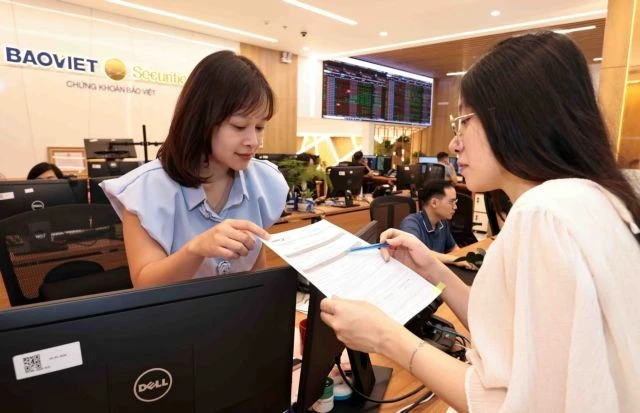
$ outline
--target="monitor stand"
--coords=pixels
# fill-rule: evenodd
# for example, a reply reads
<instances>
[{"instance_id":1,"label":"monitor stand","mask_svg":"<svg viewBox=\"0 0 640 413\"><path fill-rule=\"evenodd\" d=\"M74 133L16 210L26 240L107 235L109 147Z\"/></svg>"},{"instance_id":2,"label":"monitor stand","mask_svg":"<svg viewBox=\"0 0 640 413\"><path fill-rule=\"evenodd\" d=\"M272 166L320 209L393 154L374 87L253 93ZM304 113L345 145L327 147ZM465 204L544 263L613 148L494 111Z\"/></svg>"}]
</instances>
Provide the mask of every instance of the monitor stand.
<instances>
[{"instance_id":1,"label":"monitor stand","mask_svg":"<svg viewBox=\"0 0 640 413\"><path fill-rule=\"evenodd\" d=\"M378 412L381 405L363 399L354 392L349 399L345 400L334 401L334 407L331 412L341 413L362 412ZM369 395L370 398L378 400L382 400L391 378L392 368L377 366L372 366L375 377L375 383Z\"/></svg>"}]
</instances>

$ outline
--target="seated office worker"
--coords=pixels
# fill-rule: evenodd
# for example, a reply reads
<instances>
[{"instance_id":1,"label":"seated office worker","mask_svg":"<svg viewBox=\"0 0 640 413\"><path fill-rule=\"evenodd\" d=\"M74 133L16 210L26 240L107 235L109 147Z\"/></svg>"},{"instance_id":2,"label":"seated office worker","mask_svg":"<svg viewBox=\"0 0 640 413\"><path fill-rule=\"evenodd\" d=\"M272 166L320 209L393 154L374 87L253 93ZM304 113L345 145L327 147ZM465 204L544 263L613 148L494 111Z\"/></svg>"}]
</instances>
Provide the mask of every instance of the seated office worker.
<instances>
[{"instance_id":1,"label":"seated office worker","mask_svg":"<svg viewBox=\"0 0 640 413\"><path fill-rule=\"evenodd\" d=\"M54 164L46 162L41 162L32 167L27 176L27 180L44 179L63 179L64 175L62 171Z\"/></svg>"},{"instance_id":2,"label":"seated office worker","mask_svg":"<svg viewBox=\"0 0 640 413\"><path fill-rule=\"evenodd\" d=\"M585 57L567 36L547 31L505 39L473 65L461 80L460 116L453 121L456 130L449 149L458 153L462 173L470 190L479 193L501 188L514 202L503 228L489 249L471 288L465 285L443 264L431 256L419 239L393 228L380 235L391 246L380 250L384 258L396 257L434 284L445 282L442 298L470 332L473 342L467 353L470 366L427 344L373 306L363 302L334 298L321 301L322 318L349 348L382 354L398 362L458 412L640 412L640 393L637 388L640 377L640 235L640 200L616 167L605 124L598 108Z\"/></svg>"},{"instance_id":3,"label":"seated office worker","mask_svg":"<svg viewBox=\"0 0 640 413\"><path fill-rule=\"evenodd\" d=\"M362 151L356 151L352 156L352 161L348 164L351 166L364 166L365 168L365 175L369 175L373 172L371 168L369 166L366 159L364 156Z\"/></svg>"},{"instance_id":4,"label":"seated office worker","mask_svg":"<svg viewBox=\"0 0 640 413\"><path fill-rule=\"evenodd\" d=\"M452 263L457 258L446 254L459 249L451 233L449 223L456 211L457 196L456 191L452 184L447 181L431 181L424 185L419 194L420 201L423 206L421 211L411 214L404 218L400 225L399 229L415 236L432 251L434 256L446 263Z\"/></svg>"},{"instance_id":5,"label":"seated office worker","mask_svg":"<svg viewBox=\"0 0 640 413\"><path fill-rule=\"evenodd\" d=\"M273 93L264 76L251 61L230 51L221 51L208 56L198 63L188 78L178 99L168 135L158 153L158 158L117 179L104 181L102 186L115 209L123 220L125 244L133 285L137 287L164 284L182 280L261 268L265 266L265 254L257 237L268 238L268 233L262 228L268 228L279 218L286 202L287 184L276 166L266 161L254 159L254 154L262 142L264 129L274 110Z\"/></svg>"},{"instance_id":6,"label":"seated office worker","mask_svg":"<svg viewBox=\"0 0 640 413\"><path fill-rule=\"evenodd\" d=\"M451 182L455 185L457 182L457 174L453 165L449 161L449 156L447 152L439 152L436 156L438 163L442 164L445 168L445 179Z\"/></svg>"}]
</instances>

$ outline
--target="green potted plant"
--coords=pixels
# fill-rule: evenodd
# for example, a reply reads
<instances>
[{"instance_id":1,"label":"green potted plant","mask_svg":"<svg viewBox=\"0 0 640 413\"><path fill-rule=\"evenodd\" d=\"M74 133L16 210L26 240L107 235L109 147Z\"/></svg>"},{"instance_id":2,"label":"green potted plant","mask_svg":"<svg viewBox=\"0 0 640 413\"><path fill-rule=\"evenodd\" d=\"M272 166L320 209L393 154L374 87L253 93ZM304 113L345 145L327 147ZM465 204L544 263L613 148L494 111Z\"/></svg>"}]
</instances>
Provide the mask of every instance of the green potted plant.
<instances>
[{"instance_id":1,"label":"green potted plant","mask_svg":"<svg viewBox=\"0 0 640 413\"><path fill-rule=\"evenodd\" d=\"M327 177L325 171L317 166L306 162L293 159L289 159L279 162L279 167L283 174L291 190L291 194L296 194L296 198L303 202L299 202L297 208L303 207L306 212L308 209L309 201L313 203L315 184L314 180L322 180L327 181Z\"/></svg>"}]
</instances>

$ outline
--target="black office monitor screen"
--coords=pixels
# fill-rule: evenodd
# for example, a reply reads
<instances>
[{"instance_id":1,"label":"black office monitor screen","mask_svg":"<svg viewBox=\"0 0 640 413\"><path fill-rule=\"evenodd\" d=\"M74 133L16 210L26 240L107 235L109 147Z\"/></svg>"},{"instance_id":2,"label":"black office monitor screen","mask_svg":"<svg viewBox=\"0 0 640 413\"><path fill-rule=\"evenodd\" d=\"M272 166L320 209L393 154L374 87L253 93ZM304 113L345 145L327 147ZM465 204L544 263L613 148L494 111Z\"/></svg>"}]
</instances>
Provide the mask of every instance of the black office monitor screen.
<instances>
[{"instance_id":1,"label":"black office monitor screen","mask_svg":"<svg viewBox=\"0 0 640 413\"><path fill-rule=\"evenodd\" d=\"M385 173L391 169L392 167L392 158L389 156L378 156L376 160L376 165L375 169L381 173Z\"/></svg>"},{"instance_id":2,"label":"black office monitor screen","mask_svg":"<svg viewBox=\"0 0 640 413\"><path fill-rule=\"evenodd\" d=\"M369 168L373 170L377 170L377 161L378 157L374 155L365 155L364 158L366 161Z\"/></svg>"},{"instance_id":3,"label":"black office monitor screen","mask_svg":"<svg viewBox=\"0 0 640 413\"><path fill-rule=\"evenodd\" d=\"M87 179L54 179L51 180L0 181L0 220L21 213L57 205L73 204L78 203L87 203Z\"/></svg>"},{"instance_id":4,"label":"black office monitor screen","mask_svg":"<svg viewBox=\"0 0 640 413\"><path fill-rule=\"evenodd\" d=\"M85 150L87 159L112 159L137 158L137 156L134 145L133 139L84 139Z\"/></svg>"},{"instance_id":5,"label":"black office monitor screen","mask_svg":"<svg viewBox=\"0 0 640 413\"><path fill-rule=\"evenodd\" d=\"M290 405L295 303L297 272L288 266L258 272L205 278L149 289L128 290L13 308L0 312L0 383L3 411L18 412L285 412Z\"/></svg>"},{"instance_id":6,"label":"black office monitor screen","mask_svg":"<svg viewBox=\"0 0 640 413\"><path fill-rule=\"evenodd\" d=\"M418 158L418 162L422 164L427 163L434 163L432 164L438 163L438 160L436 156L423 156Z\"/></svg>"},{"instance_id":7,"label":"black office monitor screen","mask_svg":"<svg viewBox=\"0 0 640 413\"><path fill-rule=\"evenodd\" d=\"M397 189L411 189L416 190L421 187L423 180L420 164L413 164L407 165L399 166L397 170L396 181L396 185Z\"/></svg>"},{"instance_id":8,"label":"black office monitor screen","mask_svg":"<svg viewBox=\"0 0 640 413\"><path fill-rule=\"evenodd\" d=\"M327 168L327 173L331 182L332 186L331 194L336 197L345 196L345 192L349 190L353 196L358 195L360 192L364 175L365 167L363 166L336 166Z\"/></svg>"}]
</instances>

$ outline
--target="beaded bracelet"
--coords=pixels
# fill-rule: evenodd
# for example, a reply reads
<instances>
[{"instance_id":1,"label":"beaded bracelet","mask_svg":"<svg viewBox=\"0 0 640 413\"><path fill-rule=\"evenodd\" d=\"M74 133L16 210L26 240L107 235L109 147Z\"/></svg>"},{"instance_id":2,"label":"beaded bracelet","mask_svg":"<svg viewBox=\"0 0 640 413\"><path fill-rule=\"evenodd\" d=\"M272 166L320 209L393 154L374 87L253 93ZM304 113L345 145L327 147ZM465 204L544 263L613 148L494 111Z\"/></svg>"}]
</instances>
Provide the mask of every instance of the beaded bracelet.
<instances>
[{"instance_id":1,"label":"beaded bracelet","mask_svg":"<svg viewBox=\"0 0 640 413\"><path fill-rule=\"evenodd\" d=\"M425 341L421 341L421 342L417 344L412 353L410 357L409 364L409 373L413 375L412 368L413 361L416 354L419 349L426 343Z\"/></svg>"}]
</instances>

